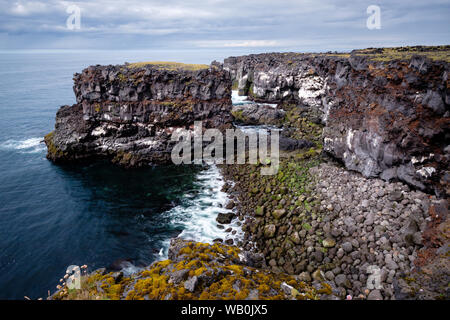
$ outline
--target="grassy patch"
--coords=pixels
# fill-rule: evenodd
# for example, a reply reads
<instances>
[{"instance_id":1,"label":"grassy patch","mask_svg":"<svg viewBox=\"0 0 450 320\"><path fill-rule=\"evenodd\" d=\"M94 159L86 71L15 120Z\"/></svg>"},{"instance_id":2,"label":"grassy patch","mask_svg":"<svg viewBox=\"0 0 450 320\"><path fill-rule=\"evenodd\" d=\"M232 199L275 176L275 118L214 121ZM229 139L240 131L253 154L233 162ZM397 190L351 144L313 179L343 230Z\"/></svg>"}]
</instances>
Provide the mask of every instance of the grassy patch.
<instances>
[{"instance_id":1,"label":"grassy patch","mask_svg":"<svg viewBox=\"0 0 450 320\"><path fill-rule=\"evenodd\" d=\"M348 53L326 53L323 55L327 56L336 57L349 58L351 55Z\"/></svg>"},{"instance_id":2,"label":"grassy patch","mask_svg":"<svg viewBox=\"0 0 450 320\"><path fill-rule=\"evenodd\" d=\"M380 48L370 48L358 50L353 51L353 54L361 56L368 56L371 60L376 61L386 62L394 60L406 60L410 59L414 55L419 55L424 56L433 60L450 62L450 45L444 45L442 46L424 46L402 47Z\"/></svg>"},{"instance_id":3,"label":"grassy patch","mask_svg":"<svg viewBox=\"0 0 450 320\"><path fill-rule=\"evenodd\" d=\"M209 66L205 64L187 64L176 62L158 61L154 61L152 62L142 62L132 63L127 65L128 68L140 68L144 67L149 66L162 70L168 70L173 71L177 70L196 71L209 68Z\"/></svg>"}]
</instances>

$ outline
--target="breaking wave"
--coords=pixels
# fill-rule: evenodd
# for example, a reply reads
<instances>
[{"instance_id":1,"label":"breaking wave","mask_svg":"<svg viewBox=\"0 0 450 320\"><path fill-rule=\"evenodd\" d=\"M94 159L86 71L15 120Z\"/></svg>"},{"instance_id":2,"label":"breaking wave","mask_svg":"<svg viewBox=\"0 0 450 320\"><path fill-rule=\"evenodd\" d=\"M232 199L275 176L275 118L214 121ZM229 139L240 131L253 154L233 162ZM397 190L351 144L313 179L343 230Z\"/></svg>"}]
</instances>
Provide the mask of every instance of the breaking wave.
<instances>
[{"instance_id":1,"label":"breaking wave","mask_svg":"<svg viewBox=\"0 0 450 320\"><path fill-rule=\"evenodd\" d=\"M39 153L45 151L45 145L42 141L42 137L33 137L35 138L31 138L20 140L8 140L0 144L0 150L16 150L20 152L21 153Z\"/></svg>"},{"instance_id":2,"label":"breaking wave","mask_svg":"<svg viewBox=\"0 0 450 320\"><path fill-rule=\"evenodd\" d=\"M198 187L199 193L194 195L189 193L185 195L185 201L180 205L164 213L170 218L171 223L176 227L181 227L182 231L179 236L180 238L199 242L210 243L219 238L223 240L231 239L235 240L242 239L243 233L238 219L234 218L230 225L224 225L224 228L219 228L216 219L218 214L232 212L232 210L225 208L230 199L226 193L221 190L225 182L219 170L216 166L211 166L198 174L196 183ZM162 251L164 257L167 257L167 251L171 240L167 240L164 245ZM226 232L227 228L232 228L232 231Z\"/></svg>"}]
</instances>

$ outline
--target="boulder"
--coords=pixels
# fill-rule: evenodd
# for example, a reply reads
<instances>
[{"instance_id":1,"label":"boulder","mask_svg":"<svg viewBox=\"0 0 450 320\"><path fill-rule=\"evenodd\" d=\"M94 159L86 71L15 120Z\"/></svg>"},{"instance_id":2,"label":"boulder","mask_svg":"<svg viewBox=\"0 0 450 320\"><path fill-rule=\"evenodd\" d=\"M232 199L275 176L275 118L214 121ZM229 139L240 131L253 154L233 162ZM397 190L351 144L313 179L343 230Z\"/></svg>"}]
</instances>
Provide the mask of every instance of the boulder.
<instances>
[{"instance_id":1,"label":"boulder","mask_svg":"<svg viewBox=\"0 0 450 320\"><path fill-rule=\"evenodd\" d=\"M234 213L219 213L216 219L217 222L221 224L230 224L233 219L235 215Z\"/></svg>"},{"instance_id":2,"label":"boulder","mask_svg":"<svg viewBox=\"0 0 450 320\"><path fill-rule=\"evenodd\" d=\"M283 122L285 115L285 111L267 105L254 103L256 104L237 105L233 106L231 112L233 116L235 121L242 124L251 125L279 125Z\"/></svg>"},{"instance_id":3,"label":"boulder","mask_svg":"<svg viewBox=\"0 0 450 320\"><path fill-rule=\"evenodd\" d=\"M269 224L264 227L264 236L267 238L273 238L275 234L276 230L276 226L272 224Z\"/></svg>"},{"instance_id":4,"label":"boulder","mask_svg":"<svg viewBox=\"0 0 450 320\"><path fill-rule=\"evenodd\" d=\"M272 216L276 219L280 219L284 216L285 216L287 212L286 211L285 209L277 209L272 212Z\"/></svg>"}]
</instances>

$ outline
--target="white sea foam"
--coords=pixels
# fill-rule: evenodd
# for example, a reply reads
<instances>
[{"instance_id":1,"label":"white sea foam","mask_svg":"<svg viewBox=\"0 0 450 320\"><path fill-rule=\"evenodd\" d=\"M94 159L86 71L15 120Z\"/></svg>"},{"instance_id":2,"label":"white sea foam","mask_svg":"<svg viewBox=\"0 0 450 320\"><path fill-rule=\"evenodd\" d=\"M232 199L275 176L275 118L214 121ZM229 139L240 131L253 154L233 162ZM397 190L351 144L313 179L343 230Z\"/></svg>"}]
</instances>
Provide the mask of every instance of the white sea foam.
<instances>
[{"instance_id":1,"label":"white sea foam","mask_svg":"<svg viewBox=\"0 0 450 320\"><path fill-rule=\"evenodd\" d=\"M248 96L239 96L237 90L233 90L232 93L232 104L235 105L254 104L255 104L255 102L250 100L248 100ZM263 105L268 106L275 109L276 107L277 109L278 104L261 103L261 105Z\"/></svg>"},{"instance_id":2,"label":"white sea foam","mask_svg":"<svg viewBox=\"0 0 450 320\"><path fill-rule=\"evenodd\" d=\"M193 197L186 195L184 203L166 212L174 226L179 227L183 229L179 237L183 239L207 243L213 243L213 240L220 238L224 240L230 239L243 239L243 232L241 228L238 224L239 219L235 218L230 225L225 225L223 230L219 228L216 220L218 213L228 213L233 211L225 208L230 199L226 193L221 190L225 182L219 170L216 166L211 166L198 174L196 183L200 192ZM164 256L166 258L170 240L167 240L163 245ZM231 232L224 232L230 227L237 232L234 236Z\"/></svg>"},{"instance_id":3,"label":"white sea foam","mask_svg":"<svg viewBox=\"0 0 450 320\"><path fill-rule=\"evenodd\" d=\"M21 153L39 153L45 150L45 144L40 142L44 139L41 137L33 137L35 138L31 138L20 140L8 140L0 144L0 150L16 150L20 152Z\"/></svg>"},{"instance_id":4,"label":"white sea foam","mask_svg":"<svg viewBox=\"0 0 450 320\"><path fill-rule=\"evenodd\" d=\"M232 93L232 104L235 105L249 104L253 104L255 102L248 100L248 96L239 96L237 90L233 90Z\"/></svg>"},{"instance_id":5,"label":"white sea foam","mask_svg":"<svg viewBox=\"0 0 450 320\"><path fill-rule=\"evenodd\" d=\"M282 131L282 128L279 128L275 126L267 125L235 125L236 129L238 129L247 134L252 133L264 134L265 133L269 131Z\"/></svg>"}]
</instances>

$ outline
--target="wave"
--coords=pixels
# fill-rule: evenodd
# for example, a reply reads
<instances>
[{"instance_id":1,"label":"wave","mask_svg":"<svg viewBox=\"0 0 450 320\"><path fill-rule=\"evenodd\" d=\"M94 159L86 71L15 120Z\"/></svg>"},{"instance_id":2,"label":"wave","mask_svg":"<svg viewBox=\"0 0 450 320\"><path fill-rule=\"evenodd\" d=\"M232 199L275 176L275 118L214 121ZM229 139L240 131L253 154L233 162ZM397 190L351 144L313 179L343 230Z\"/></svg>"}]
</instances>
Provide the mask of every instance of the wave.
<instances>
[{"instance_id":1,"label":"wave","mask_svg":"<svg viewBox=\"0 0 450 320\"><path fill-rule=\"evenodd\" d=\"M246 134L253 133L263 134L267 134L268 132L275 131L281 132L283 129L276 126L268 125L245 125L235 124L235 128L240 130L244 133Z\"/></svg>"},{"instance_id":2,"label":"wave","mask_svg":"<svg viewBox=\"0 0 450 320\"><path fill-rule=\"evenodd\" d=\"M218 213L228 213L233 211L225 208L227 204L230 200L227 194L221 190L225 182L218 168L214 165L202 171L198 174L196 183L199 190L199 193L193 197L189 194L185 195L184 203L170 210L165 213L170 220L174 227L179 228L183 230L178 237L183 239L206 243L213 243L214 240L219 238L224 240L231 239L235 241L243 238L243 233L238 218L234 218L230 225L224 225L223 229L219 228L216 220ZM161 257L166 257L171 240L167 240L164 245L160 253ZM230 227L235 233L224 231Z\"/></svg>"},{"instance_id":3,"label":"wave","mask_svg":"<svg viewBox=\"0 0 450 320\"><path fill-rule=\"evenodd\" d=\"M252 104L254 104L254 102L249 100L247 96L239 96L237 90L233 90L232 93L232 104L235 105Z\"/></svg>"},{"instance_id":4,"label":"wave","mask_svg":"<svg viewBox=\"0 0 450 320\"><path fill-rule=\"evenodd\" d=\"M248 100L248 96L240 96L238 95L238 91L234 90L232 92L232 104L235 105L255 104L256 104L254 101ZM277 103L273 104L269 103L261 103L261 105L269 106L270 107L275 109L279 106L278 105Z\"/></svg>"},{"instance_id":5,"label":"wave","mask_svg":"<svg viewBox=\"0 0 450 320\"><path fill-rule=\"evenodd\" d=\"M34 138L30 138L21 140L15 140L11 139L4 142L0 144L0 150L16 150L20 152L21 153L39 153L45 151L46 148L44 143L42 142L43 138L41 137L32 137Z\"/></svg>"}]
</instances>

